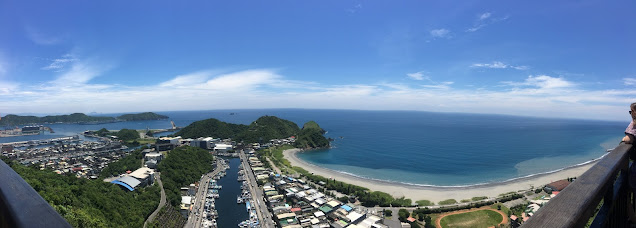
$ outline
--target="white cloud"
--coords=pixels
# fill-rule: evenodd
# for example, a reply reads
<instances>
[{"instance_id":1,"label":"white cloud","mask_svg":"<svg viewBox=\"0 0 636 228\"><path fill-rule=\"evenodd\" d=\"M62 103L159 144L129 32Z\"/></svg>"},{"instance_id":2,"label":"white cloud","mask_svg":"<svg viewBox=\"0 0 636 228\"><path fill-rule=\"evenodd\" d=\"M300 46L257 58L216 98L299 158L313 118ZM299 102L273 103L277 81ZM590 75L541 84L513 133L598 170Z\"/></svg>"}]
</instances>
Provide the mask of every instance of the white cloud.
<instances>
[{"instance_id":1,"label":"white cloud","mask_svg":"<svg viewBox=\"0 0 636 228\"><path fill-rule=\"evenodd\" d=\"M42 87L33 83L23 85L0 82L0 109L2 113L23 112L55 112L62 113L95 111L108 113L121 112L180 110L238 109L281 108L359 109L374 110L410 110L456 112L490 113L547 117L583 118L617 120L624 119L622 110L631 102L636 94L636 89L612 90L584 90L565 78L542 75L532 76L516 81L501 82L504 87L488 86L477 89L465 89L460 86L450 87L455 84L451 81L435 82L427 78L423 79L427 83L383 84L358 84L328 85L305 81L291 81L274 70L258 69L221 73L210 71L201 71L176 76L169 80L152 85L140 86L107 85L91 84L91 79L102 74L98 67L83 65L73 62L74 69L64 74L68 78L79 75L80 79L73 80L73 86L58 86L59 81L46 82ZM303 87L311 84L311 89Z\"/></svg>"},{"instance_id":2,"label":"white cloud","mask_svg":"<svg viewBox=\"0 0 636 228\"><path fill-rule=\"evenodd\" d=\"M491 13L487 12L485 13L484 13L480 15L479 16L479 20L484 20L490 17L491 15Z\"/></svg>"},{"instance_id":3,"label":"white cloud","mask_svg":"<svg viewBox=\"0 0 636 228\"><path fill-rule=\"evenodd\" d=\"M76 61L71 66L69 70L63 73L53 81L53 84L60 86L75 86L78 84L84 84L88 82L92 79L98 76L107 69L106 67L92 64L86 62L82 62Z\"/></svg>"},{"instance_id":4,"label":"white cloud","mask_svg":"<svg viewBox=\"0 0 636 228\"><path fill-rule=\"evenodd\" d=\"M420 81L425 79L429 79L429 77L424 75L423 72L417 72L413 73L407 73L407 76L412 79L415 80L420 80Z\"/></svg>"},{"instance_id":5,"label":"white cloud","mask_svg":"<svg viewBox=\"0 0 636 228\"><path fill-rule=\"evenodd\" d=\"M541 89L548 89L565 88L569 88L575 86L575 84L562 78L557 78L545 75L540 75L538 76L530 76L523 82L513 82L507 81L502 83L514 86L519 86L523 87L525 86L529 87L533 87Z\"/></svg>"},{"instance_id":6,"label":"white cloud","mask_svg":"<svg viewBox=\"0 0 636 228\"><path fill-rule=\"evenodd\" d=\"M636 85L636 78L623 78L624 84L625 85Z\"/></svg>"},{"instance_id":7,"label":"white cloud","mask_svg":"<svg viewBox=\"0 0 636 228\"><path fill-rule=\"evenodd\" d=\"M54 59L49 65L42 68L44 70L53 70L58 71L62 70L65 66L73 62L78 60L72 56L73 55L67 54L60 58Z\"/></svg>"},{"instance_id":8,"label":"white cloud","mask_svg":"<svg viewBox=\"0 0 636 228\"><path fill-rule=\"evenodd\" d=\"M493 18L491 13L490 12L486 12L478 15L476 20L475 21L473 26L465 30L467 32L475 32L487 26L498 22L507 20L509 18L508 16L497 18Z\"/></svg>"},{"instance_id":9,"label":"white cloud","mask_svg":"<svg viewBox=\"0 0 636 228\"><path fill-rule=\"evenodd\" d=\"M494 61L491 63L475 63L471 65L471 67L478 68L486 68L499 69L503 69L510 68L520 70L526 70L529 68L526 66L520 66L508 65L502 62L498 61Z\"/></svg>"},{"instance_id":10,"label":"white cloud","mask_svg":"<svg viewBox=\"0 0 636 228\"><path fill-rule=\"evenodd\" d=\"M248 70L222 75L214 78L206 82L206 87L220 90L224 90L247 89L252 88L263 85L274 85L282 78L273 71L269 70Z\"/></svg>"},{"instance_id":11,"label":"white cloud","mask_svg":"<svg viewBox=\"0 0 636 228\"><path fill-rule=\"evenodd\" d=\"M178 76L173 79L159 84L159 86L164 87L190 87L204 83L212 74L212 72L208 71L199 71L201 72L190 73L192 74L180 75Z\"/></svg>"},{"instance_id":12,"label":"white cloud","mask_svg":"<svg viewBox=\"0 0 636 228\"><path fill-rule=\"evenodd\" d=\"M450 30L442 28L443 29L435 29L430 31L431 36L435 38L449 38L450 36Z\"/></svg>"}]
</instances>

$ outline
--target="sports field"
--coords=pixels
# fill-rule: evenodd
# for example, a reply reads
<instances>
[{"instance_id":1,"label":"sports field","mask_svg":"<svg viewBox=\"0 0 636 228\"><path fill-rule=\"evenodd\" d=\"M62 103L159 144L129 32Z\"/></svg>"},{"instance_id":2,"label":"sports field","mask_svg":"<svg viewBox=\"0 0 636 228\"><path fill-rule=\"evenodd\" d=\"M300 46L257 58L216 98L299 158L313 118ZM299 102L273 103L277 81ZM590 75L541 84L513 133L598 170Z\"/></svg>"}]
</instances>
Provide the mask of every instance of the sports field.
<instances>
[{"instance_id":1,"label":"sports field","mask_svg":"<svg viewBox=\"0 0 636 228\"><path fill-rule=\"evenodd\" d=\"M506 218L502 212L490 209L483 209L479 210L464 212L459 211L444 215L439 221L437 225L443 228L475 227L477 228L482 227L492 227L504 222L504 218Z\"/></svg>"}]
</instances>

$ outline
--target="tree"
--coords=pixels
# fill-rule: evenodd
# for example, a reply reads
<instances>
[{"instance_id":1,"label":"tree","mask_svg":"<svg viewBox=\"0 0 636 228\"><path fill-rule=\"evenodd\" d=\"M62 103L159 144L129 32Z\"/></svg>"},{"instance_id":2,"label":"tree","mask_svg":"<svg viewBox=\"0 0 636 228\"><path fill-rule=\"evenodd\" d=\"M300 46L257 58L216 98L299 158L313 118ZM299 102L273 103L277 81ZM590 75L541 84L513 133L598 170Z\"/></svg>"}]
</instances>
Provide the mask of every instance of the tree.
<instances>
[{"instance_id":1,"label":"tree","mask_svg":"<svg viewBox=\"0 0 636 228\"><path fill-rule=\"evenodd\" d=\"M403 209L399 209L398 213L399 219L401 222L405 222L408 220L405 220L409 217L410 213L408 210L401 208Z\"/></svg>"},{"instance_id":2,"label":"tree","mask_svg":"<svg viewBox=\"0 0 636 228\"><path fill-rule=\"evenodd\" d=\"M436 225L432 224L431 217L427 215L424 220L425 224L425 228L435 228L435 226Z\"/></svg>"},{"instance_id":3,"label":"tree","mask_svg":"<svg viewBox=\"0 0 636 228\"><path fill-rule=\"evenodd\" d=\"M392 210L383 210L385 216L387 217L391 217L392 215Z\"/></svg>"}]
</instances>

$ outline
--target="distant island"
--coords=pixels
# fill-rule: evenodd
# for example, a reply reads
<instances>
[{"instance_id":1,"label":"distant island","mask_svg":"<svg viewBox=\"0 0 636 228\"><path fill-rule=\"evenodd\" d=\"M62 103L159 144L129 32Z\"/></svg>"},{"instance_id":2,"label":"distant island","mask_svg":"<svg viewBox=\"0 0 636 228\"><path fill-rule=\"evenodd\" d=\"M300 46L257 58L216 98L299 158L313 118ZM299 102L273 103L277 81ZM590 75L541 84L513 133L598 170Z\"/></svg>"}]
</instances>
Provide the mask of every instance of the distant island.
<instances>
[{"instance_id":1,"label":"distant island","mask_svg":"<svg viewBox=\"0 0 636 228\"><path fill-rule=\"evenodd\" d=\"M68 115L59 115L39 117L35 116L22 116L10 114L5 116L0 119L0 126L13 126L17 125L40 124L63 123L95 124L104 123L125 121L156 120L167 119L170 117L150 112L143 112L145 113L131 114L126 114L116 117L111 117L89 116L83 113L75 113Z\"/></svg>"},{"instance_id":2,"label":"distant island","mask_svg":"<svg viewBox=\"0 0 636 228\"><path fill-rule=\"evenodd\" d=\"M174 135L186 138L194 138L211 136L222 138L231 138L237 141L242 141L246 143L266 143L273 139L282 139L291 137L295 137L295 146L301 148L325 148L329 147L329 141L323 135L325 131L314 121L307 122L301 130L294 122L273 116L262 116L255 121L248 125L227 123L213 118L194 122L184 128Z\"/></svg>"}]
</instances>

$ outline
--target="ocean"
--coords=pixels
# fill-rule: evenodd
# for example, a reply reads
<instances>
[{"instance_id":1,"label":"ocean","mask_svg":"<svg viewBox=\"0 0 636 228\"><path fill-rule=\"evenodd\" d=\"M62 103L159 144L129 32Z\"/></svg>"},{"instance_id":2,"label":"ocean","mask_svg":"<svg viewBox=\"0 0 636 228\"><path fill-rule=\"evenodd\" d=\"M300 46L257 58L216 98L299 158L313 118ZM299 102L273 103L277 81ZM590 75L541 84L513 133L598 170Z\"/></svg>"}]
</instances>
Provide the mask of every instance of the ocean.
<instances>
[{"instance_id":1,"label":"ocean","mask_svg":"<svg viewBox=\"0 0 636 228\"><path fill-rule=\"evenodd\" d=\"M303 123L314 119L327 132L325 136L334 139L331 149L309 151L298 154L299 158L319 166L365 178L419 185L460 186L499 182L541 173L549 172L588 162L604 155L608 149L614 148L620 141L625 127L629 124L628 119L624 122L537 118L496 115L422 112L412 111L313 110L309 109L266 109L262 110L231 110L156 112L168 116L179 126L185 126L195 121L210 118L233 123L248 124L263 115L272 115L293 121L301 127ZM172 127L169 120L156 120L112 123L95 125L57 124L49 125L57 133L31 136L0 138L0 142L22 141L72 135L88 130L108 129L113 130L124 128L135 129L163 129Z\"/></svg>"}]
</instances>

